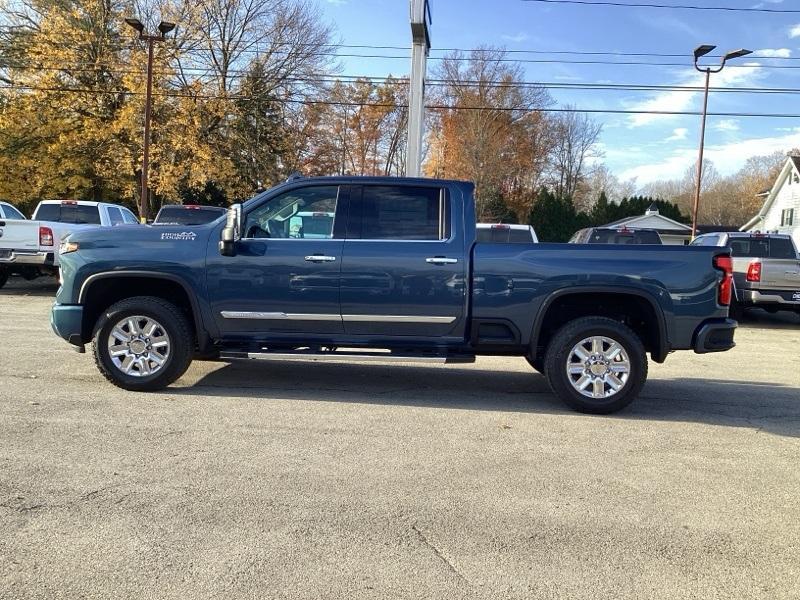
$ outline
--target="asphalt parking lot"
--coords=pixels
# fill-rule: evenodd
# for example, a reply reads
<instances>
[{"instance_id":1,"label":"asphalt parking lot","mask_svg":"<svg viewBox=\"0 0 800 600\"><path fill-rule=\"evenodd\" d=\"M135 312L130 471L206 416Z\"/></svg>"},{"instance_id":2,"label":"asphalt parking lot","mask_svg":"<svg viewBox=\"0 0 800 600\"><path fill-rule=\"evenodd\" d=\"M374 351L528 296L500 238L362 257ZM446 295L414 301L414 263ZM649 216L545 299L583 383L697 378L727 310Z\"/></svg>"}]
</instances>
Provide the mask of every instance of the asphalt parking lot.
<instances>
[{"instance_id":1,"label":"asphalt parking lot","mask_svg":"<svg viewBox=\"0 0 800 600\"><path fill-rule=\"evenodd\" d=\"M653 365L642 397L626 411L606 418L568 412L521 358L480 359L475 365L448 367L331 363L196 364L166 393L139 395L114 388L100 377L89 355L78 355L50 332L48 318L54 285L13 279L0 296L0 598L592 598L800 598L800 318L753 313L737 333L738 348L719 355L674 354L665 365Z\"/></svg>"}]
</instances>

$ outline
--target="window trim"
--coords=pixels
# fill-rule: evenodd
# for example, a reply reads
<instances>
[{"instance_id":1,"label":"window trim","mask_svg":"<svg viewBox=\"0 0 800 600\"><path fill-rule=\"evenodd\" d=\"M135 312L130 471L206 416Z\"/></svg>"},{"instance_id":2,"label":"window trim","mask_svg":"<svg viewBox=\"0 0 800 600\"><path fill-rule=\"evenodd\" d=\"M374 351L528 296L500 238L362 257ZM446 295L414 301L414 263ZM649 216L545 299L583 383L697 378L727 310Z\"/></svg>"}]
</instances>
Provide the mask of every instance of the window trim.
<instances>
[{"instance_id":1,"label":"window trim","mask_svg":"<svg viewBox=\"0 0 800 600\"><path fill-rule=\"evenodd\" d=\"M283 240L292 241L316 241L320 242L335 241L343 241L346 237L346 226L349 219L349 210L351 190L352 186L346 184L321 182L312 184L302 185L280 190L259 202L242 215L242 227L246 231L247 218L253 212L278 197L291 193L317 187L333 187L337 188L336 206L332 231L332 237L328 238L264 238L242 237L238 241L255 241L263 243L267 241L272 242Z\"/></svg>"},{"instance_id":2,"label":"window trim","mask_svg":"<svg viewBox=\"0 0 800 600\"><path fill-rule=\"evenodd\" d=\"M456 224L454 220L455 216L452 199L447 187L440 185L412 182L408 183L381 182L377 183L362 183L351 187L351 198L358 198L354 203L357 207L356 211L351 211L345 240L349 242L380 242L403 243L422 243L426 244L437 243L450 243L455 240ZM435 189L439 191L439 210L440 214L439 225L440 237L447 226L441 215L449 213L450 237L444 238L423 240L419 239L364 238L360 237L363 231L363 204L364 190L368 187L387 187ZM351 225L356 225L355 230L358 234L357 238L353 235L354 229Z\"/></svg>"}]
</instances>

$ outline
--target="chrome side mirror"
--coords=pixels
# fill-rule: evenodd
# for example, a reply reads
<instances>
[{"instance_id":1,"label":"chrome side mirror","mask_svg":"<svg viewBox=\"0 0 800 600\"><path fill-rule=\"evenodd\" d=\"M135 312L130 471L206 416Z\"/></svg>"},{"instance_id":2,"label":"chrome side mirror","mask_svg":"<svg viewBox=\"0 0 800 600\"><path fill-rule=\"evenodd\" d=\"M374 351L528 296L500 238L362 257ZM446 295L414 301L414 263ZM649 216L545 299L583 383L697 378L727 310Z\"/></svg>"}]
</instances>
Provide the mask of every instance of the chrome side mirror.
<instances>
[{"instance_id":1,"label":"chrome side mirror","mask_svg":"<svg viewBox=\"0 0 800 600\"><path fill-rule=\"evenodd\" d=\"M235 256L236 252L236 244L241 238L242 214L242 209L241 204L233 204L229 209L227 215L226 223L221 232L219 247L220 254L224 256Z\"/></svg>"}]
</instances>

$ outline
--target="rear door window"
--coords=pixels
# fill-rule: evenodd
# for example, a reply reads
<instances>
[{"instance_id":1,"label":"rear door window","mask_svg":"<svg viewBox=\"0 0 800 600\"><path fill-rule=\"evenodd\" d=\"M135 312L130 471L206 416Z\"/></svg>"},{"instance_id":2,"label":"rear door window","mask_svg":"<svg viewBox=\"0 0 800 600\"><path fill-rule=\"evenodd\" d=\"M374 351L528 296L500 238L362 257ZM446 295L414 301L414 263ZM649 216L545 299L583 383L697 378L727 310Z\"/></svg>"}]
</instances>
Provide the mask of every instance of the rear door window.
<instances>
[{"instance_id":1,"label":"rear door window","mask_svg":"<svg viewBox=\"0 0 800 600\"><path fill-rule=\"evenodd\" d=\"M364 186L361 201L361 217L356 237L363 239L384 240L404 240L431 241L449 239L450 233L448 210L445 195L442 189L434 187L410 186L377 186Z\"/></svg>"},{"instance_id":2,"label":"rear door window","mask_svg":"<svg viewBox=\"0 0 800 600\"><path fill-rule=\"evenodd\" d=\"M10 205L5 205L0 207L0 211L4 213L4 218L8 220L25 220L25 216L19 211L14 207Z\"/></svg>"},{"instance_id":3,"label":"rear door window","mask_svg":"<svg viewBox=\"0 0 800 600\"><path fill-rule=\"evenodd\" d=\"M121 212L119 208L113 207L108 207L107 211L109 219L111 225L118 225L123 223L123 217Z\"/></svg>"}]
</instances>

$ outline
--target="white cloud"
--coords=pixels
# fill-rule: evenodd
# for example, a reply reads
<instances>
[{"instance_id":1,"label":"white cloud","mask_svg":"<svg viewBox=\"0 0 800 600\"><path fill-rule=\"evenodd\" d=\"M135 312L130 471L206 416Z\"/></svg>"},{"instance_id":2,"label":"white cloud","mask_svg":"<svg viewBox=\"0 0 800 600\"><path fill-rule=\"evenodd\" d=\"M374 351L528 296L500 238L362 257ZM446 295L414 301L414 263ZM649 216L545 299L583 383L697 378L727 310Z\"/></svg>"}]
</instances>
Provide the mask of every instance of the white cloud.
<instances>
[{"instance_id":1,"label":"white cloud","mask_svg":"<svg viewBox=\"0 0 800 600\"><path fill-rule=\"evenodd\" d=\"M515 43L520 43L529 39L531 37L526 33L520 32L514 35L506 34L502 35L501 37L506 40Z\"/></svg>"},{"instance_id":2,"label":"white cloud","mask_svg":"<svg viewBox=\"0 0 800 600\"><path fill-rule=\"evenodd\" d=\"M644 113L632 115L629 119L629 127L633 128L647 125L660 121L677 118L675 115L652 114L660 112L680 112L689 111L700 97L702 92L698 91L672 91L658 93L648 100L630 105L626 107L631 110L648 111ZM712 85L716 87L725 87L734 85L751 84L766 74L758 69L758 63L745 63L744 65L726 69L713 77ZM704 75L696 72L678 81L677 86L704 87Z\"/></svg>"},{"instance_id":3,"label":"white cloud","mask_svg":"<svg viewBox=\"0 0 800 600\"><path fill-rule=\"evenodd\" d=\"M791 58L792 53L791 49L785 48L781 48L773 49L768 48L755 51L755 55L762 57L773 58Z\"/></svg>"},{"instance_id":4,"label":"white cloud","mask_svg":"<svg viewBox=\"0 0 800 600\"><path fill-rule=\"evenodd\" d=\"M795 38L800 37L800 24L797 24L792 27L789 32L789 37L791 38Z\"/></svg>"},{"instance_id":5,"label":"white cloud","mask_svg":"<svg viewBox=\"0 0 800 600\"><path fill-rule=\"evenodd\" d=\"M745 139L723 144L706 145L705 158L713 162L718 171L724 175L731 174L740 168L748 157L768 155L777 152L784 152L796 147L800 147L800 127L786 135ZM685 148L674 152L662 161L638 165L625 170L620 175L621 180L638 178L638 184L647 184L655 181L681 178L691 166L696 164L697 148Z\"/></svg>"},{"instance_id":6,"label":"white cloud","mask_svg":"<svg viewBox=\"0 0 800 600\"><path fill-rule=\"evenodd\" d=\"M673 130L673 135L665 139L665 142L680 141L686 139L688 134L688 128L677 128Z\"/></svg>"},{"instance_id":7,"label":"white cloud","mask_svg":"<svg viewBox=\"0 0 800 600\"><path fill-rule=\"evenodd\" d=\"M730 132L734 132L739 131L740 127L738 120L734 119L723 119L715 123L713 127L718 131Z\"/></svg>"}]
</instances>

